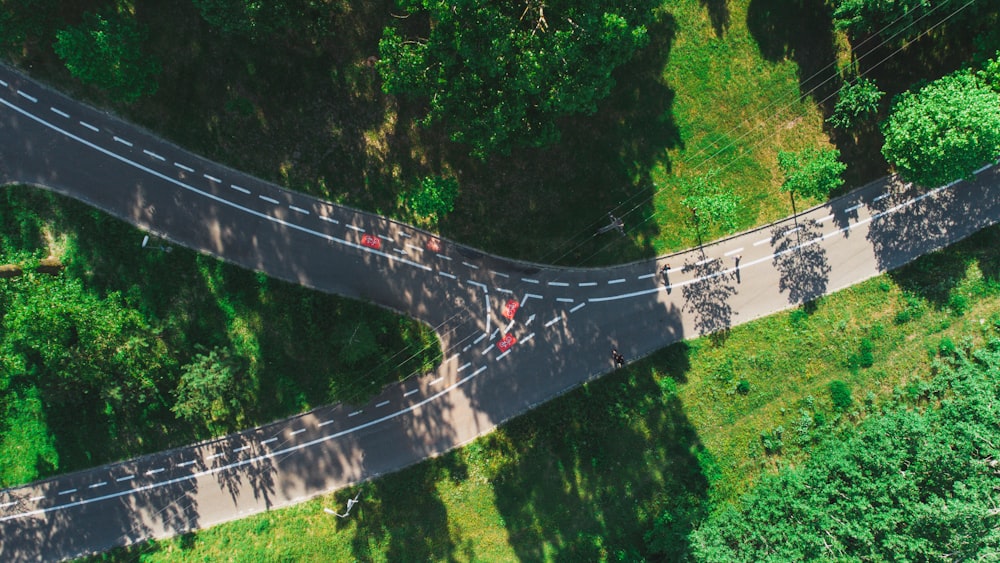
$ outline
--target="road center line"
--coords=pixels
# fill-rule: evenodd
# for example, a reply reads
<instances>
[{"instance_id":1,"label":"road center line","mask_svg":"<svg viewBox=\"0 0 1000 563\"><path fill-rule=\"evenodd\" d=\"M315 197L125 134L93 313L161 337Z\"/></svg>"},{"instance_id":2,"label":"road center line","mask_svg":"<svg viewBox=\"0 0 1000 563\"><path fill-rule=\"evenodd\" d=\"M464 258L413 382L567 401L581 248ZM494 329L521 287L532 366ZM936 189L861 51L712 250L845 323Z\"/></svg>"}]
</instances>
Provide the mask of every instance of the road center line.
<instances>
[{"instance_id":1,"label":"road center line","mask_svg":"<svg viewBox=\"0 0 1000 563\"><path fill-rule=\"evenodd\" d=\"M100 481L102 482L95 483L88 486L89 489L93 489L105 486L108 484L106 481Z\"/></svg>"},{"instance_id":2,"label":"road center line","mask_svg":"<svg viewBox=\"0 0 1000 563\"><path fill-rule=\"evenodd\" d=\"M558 316L556 317L544 324L545 328L549 327L557 322L562 318Z\"/></svg>"},{"instance_id":3,"label":"road center line","mask_svg":"<svg viewBox=\"0 0 1000 563\"><path fill-rule=\"evenodd\" d=\"M451 257L437 253L436 252L436 256L439 258L450 261L453 260Z\"/></svg>"},{"instance_id":4,"label":"road center line","mask_svg":"<svg viewBox=\"0 0 1000 563\"><path fill-rule=\"evenodd\" d=\"M525 278L521 278L523 282L535 284L539 284L540 282L539 280L535 279Z\"/></svg>"},{"instance_id":5,"label":"road center line","mask_svg":"<svg viewBox=\"0 0 1000 563\"><path fill-rule=\"evenodd\" d=\"M582 302L570 309L570 313L573 313L582 308L586 305L586 302Z\"/></svg>"},{"instance_id":6,"label":"road center line","mask_svg":"<svg viewBox=\"0 0 1000 563\"><path fill-rule=\"evenodd\" d=\"M556 301L559 302L569 303L573 303L575 301L571 298L556 298Z\"/></svg>"},{"instance_id":7,"label":"road center line","mask_svg":"<svg viewBox=\"0 0 1000 563\"><path fill-rule=\"evenodd\" d=\"M218 183L222 183L222 180L206 173L202 175L204 176L203 177L213 182Z\"/></svg>"},{"instance_id":8,"label":"road center line","mask_svg":"<svg viewBox=\"0 0 1000 563\"><path fill-rule=\"evenodd\" d=\"M738 248L733 250L727 251L729 252L724 253L724 256L731 256L735 254L737 254L743 251L745 247L740 247Z\"/></svg>"},{"instance_id":9,"label":"road center line","mask_svg":"<svg viewBox=\"0 0 1000 563\"><path fill-rule=\"evenodd\" d=\"M457 279L457 276L454 275L446 272L440 271L439 270L439 275L452 279Z\"/></svg>"},{"instance_id":10,"label":"road center line","mask_svg":"<svg viewBox=\"0 0 1000 563\"><path fill-rule=\"evenodd\" d=\"M292 205L287 206L292 210L306 215L310 215L310 211L307 210L303 208Z\"/></svg>"},{"instance_id":11,"label":"road center line","mask_svg":"<svg viewBox=\"0 0 1000 563\"><path fill-rule=\"evenodd\" d=\"M620 278L618 279L610 280L607 282L609 285L614 284L624 283L626 280L625 278Z\"/></svg>"},{"instance_id":12,"label":"road center line","mask_svg":"<svg viewBox=\"0 0 1000 563\"><path fill-rule=\"evenodd\" d=\"M414 389L404 393L403 396L406 397L416 393L420 390L418 389Z\"/></svg>"},{"instance_id":13,"label":"road center line","mask_svg":"<svg viewBox=\"0 0 1000 563\"><path fill-rule=\"evenodd\" d=\"M94 132L99 132L100 130L99 128L83 121L79 121L79 124L84 127Z\"/></svg>"},{"instance_id":14,"label":"road center line","mask_svg":"<svg viewBox=\"0 0 1000 563\"><path fill-rule=\"evenodd\" d=\"M248 195L252 192L251 191L240 186L231 183L230 187L235 190Z\"/></svg>"},{"instance_id":15,"label":"road center line","mask_svg":"<svg viewBox=\"0 0 1000 563\"><path fill-rule=\"evenodd\" d=\"M262 200L275 205L276 205L281 203L277 200L273 198L264 195L260 195L257 197Z\"/></svg>"},{"instance_id":16,"label":"road center line","mask_svg":"<svg viewBox=\"0 0 1000 563\"><path fill-rule=\"evenodd\" d=\"M133 147L133 143L117 136L113 136L114 141L127 146L129 147Z\"/></svg>"},{"instance_id":17,"label":"road center line","mask_svg":"<svg viewBox=\"0 0 1000 563\"><path fill-rule=\"evenodd\" d=\"M768 238L762 239L752 244L756 247L769 242L770 242L771 238L769 236Z\"/></svg>"},{"instance_id":18,"label":"road center line","mask_svg":"<svg viewBox=\"0 0 1000 563\"><path fill-rule=\"evenodd\" d=\"M845 209L846 212L850 212L858 210L861 206L862 208L862 204L858 204L851 207Z\"/></svg>"},{"instance_id":19,"label":"road center line","mask_svg":"<svg viewBox=\"0 0 1000 563\"><path fill-rule=\"evenodd\" d=\"M27 99L33 103L37 103L38 99L20 90L17 90L17 94Z\"/></svg>"},{"instance_id":20,"label":"road center line","mask_svg":"<svg viewBox=\"0 0 1000 563\"><path fill-rule=\"evenodd\" d=\"M176 167L186 171L190 173L194 173L194 169L192 168L177 162L172 163Z\"/></svg>"},{"instance_id":21,"label":"road center line","mask_svg":"<svg viewBox=\"0 0 1000 563\"><path fill-rule=\"evenodd\" d=\"M65 118L69 118L70 116L69 114L61 110L54 107L50 107L50 110L55 113Z\"/></svg>"},{"instance_id":22,"label":"road center line","mask_svg":"<svg viewBox=\"0 0 1000 563\"><path fill-rule=\"evenodd\" d=\"M78 489L74 488L58 492L57 495L65 495L74 493L78 491Z\"/></svg>"},{"instance_id":23,"label":"road center line","mask_svg":"<svg viewBox=\"0 0 1000 563\"><path fill-rule=\"evenodd\" d=\"M479 269L479 266L474 265L470 263L463 261L462 263L463 265L473 269Z\"/></svg>"},{"instance_id":24,"label":"road center line","mask_svg":"<svg viewBox=\"0 0 1000 563\"><path fill-rule=\"evenodd\" d=\"M146 149L143 149L143 153L144 153L151 157L161 161L166 161L165 157L162 156L154 152L150 151Z\"/></svg>"},{"instance_id":25,"label":"road center line","mask_svg":"<svg viewBox=\"0 0 1000 563\"><path fill-rule=\"evenodd\" d=\"M466 369L472 365L472 363L471 362L467 362L460 367L458 368L457 372L460 372Z\"/></svg>"},{"instance_id":26,"label":"road center line","mask_svg":"<svg viewBox=\"0 0 1000 563\"><path fill-rule=\"evenodd\" d=\"M122 482L131 480L135 478L135 475L127 475L116 479L116 482Z\"/></svg>"},{"instance_id":27,"label":"road center line","mask_svg":"<svg viewBox=\"0 0 1000 563\"><path fill-rule=\"evenodd\" d=\"M388 405L390 401L386 400L376 404L375 407L378 408Z\"/></svg>"},{"instance_id":28,"label":"road center line","mask_svg":"<svg viewBox=\"0 0 1000 563\"><path fill-rule=\"evenodd\" d=\"M561 282L551 281L546 284L550 286L561 287L567 287L571 284L565 282Z\"/></svg>"},{"instance_id":29,"label":"road center line","mask_svg":"<svg viewBox=\"0 0 1000 563\"><path fill-rule=\"evenodd\" d=\"M581 282L577 285L580 287L591 287L596 286L599 284L596 282Z\"/></svg>"}]
</instances>

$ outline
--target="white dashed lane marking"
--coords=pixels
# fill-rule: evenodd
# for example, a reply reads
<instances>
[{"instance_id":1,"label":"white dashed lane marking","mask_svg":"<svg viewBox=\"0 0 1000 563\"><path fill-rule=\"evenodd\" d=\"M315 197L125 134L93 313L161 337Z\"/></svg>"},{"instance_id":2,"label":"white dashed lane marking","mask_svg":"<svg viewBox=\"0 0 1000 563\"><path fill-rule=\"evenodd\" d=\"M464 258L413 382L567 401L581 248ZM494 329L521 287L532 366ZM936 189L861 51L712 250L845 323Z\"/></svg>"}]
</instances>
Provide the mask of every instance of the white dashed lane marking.
<instances>
[{"instance_id":1,"label":"white dashed lane marking","mask_svg":"<svg viewBox=\"0 0 1000 563\"><path fill-rule=\"evenodd\" d=\"M452 260L452 258L448 256L437 253L436 256L439 258L450 261Z\"/></svg>"},{"instance_id":2,"label":"white dashed lane marking","mask_svg":"<svg viewBox=\"0 0 1000 563\"><path fill-rule=\"evenodd\" d=\"M436 385L442 382L443 381L443 377L440 377L430 382L429 385L432 386Z\"/></svg>"},{"instance_id":3,"label":"white dashed lane marking","mask_svg":"<svg viewBox=\"0 0 1000 563\"><path fill-rule=\"evenodd\" d=\"M724 256L731 256L738 253L743 251L745 249L742 247L736 249L728 251L729 252L724 253Z\"/></svg>"},{"instance_id":4,"label":"white dashed lane marking","mask_svg":"<svg viewBox=\"0 0 1000 563\"><path fill-rule=\"evenodd\" d=\"M163 468L156 468L146 472L145 475L154 475L164 471L166 470Z\"/></svg>"},{"instance_id":5,"label":"white dashed lane marking","mask_svg":"<svg viewBox=\"0 0 1000 563\"><path fill-rule=\"evenodd\" d=\"M575 301L571 298L556 298L556 301L561 302L567 303L571 303Z\"/></svg>"},{"instance_id":6,"label":"white dashed lane marking","mask_svg":"<svg viewBox=\"0 0 1000 563\"><path fill-rule=\"evenodd\" d=\"M311 212L303 208L292 205L289 205L289 208L292 210L302 214L309 215L310 213Z\"/></svg>"},{"instance_id":7,"label":"white dashed lane marking","mask_svg":"<svg viewBox=\"0 0 1000 563\"><path fill-rule=\"evenodd\" d=\"M606 283L611 284L616 284L623 283L627 280L624 278L620 278L618 279L610 280Z\"/></svg>"},{"instance_id":8,"label":"white dashed lane marking","mask_svg":"<svg viewBox=\"0 0 1000 563\"><path fill-rule=\"evenodd\" d=\"M573 313L582 308L587 304L585 303L580 303L570 309L570 313Z\"/></svg>"},{"instance_id":9,"label":"white dashed lane marking","mask_svg":"<svg viewBox=\"0 0 1000 563\"><path fill-rule=\"evenodd\" d=\"M416 393L420 390L418 389L414 389L404 393L403 396L406 397Z\"/></svg>"},{"instance_id":10,"label":"white dashed lane marking","mask_svg":"<svg viewBox=\"0 0 1000 563\"><path fill-rule=\"evenodd\" d=\"M389 401L387 400L375 404L376 408L379 408L385 406L389 404Z\"/></svg>"},{"instance_id":11,"label":"white dashed lane marking","mask_svg":"<svg viewBox=\"0 0 1000 563\"><path fill-rule=\"evenodd\" d=\"M223 181L222 180L206 173L207 174L203 174L203 177L213 182L217 183L221 183Z\"/></svg>"},{"instance_id":12,"label":"white dashed lane marking","mask_svg":"<svg viewBox=\"0 0 1000 563\"><path fill-rule=\"evenodd\" d=\"M107 482L103 481L101 482L95 483L88 486L89 489L93 489L101 487L107 485Z\"/></svg>"},{"instance_id":13,"label":"white dashed lane marking","mask_svg":"<svg viewBox=\"0 0 1000 563\"><path fill-rule=\"evenodd\" d=\"M194 169L192 168L177 162L172 163L176 167L186 171L190 173L194 173Z\"/></svg>"},{"instance_id":14,"label":"white dashed lane marking","mask_svg":"<svg viewBox=\"0 0 1000 563\"><path fill-rule=\"evenodd\" d=\"M63 490L65 491L60 491L56 494L60 495L64 495L71 494L77 492L78 489L74 488L73 489Z\"/></svg>"},{"instance_id":15,"label":"white dashed lane marking","mask_svg":"<svg viewBox=\"0 0 1000 563\"><path fill-rule=\"evenodd\" d=\"M540 281L536 279L526 278L521 278L523 282L535 284L539 284L541 282Z\"/></svg>"},{"instance_id":16,"label":"white dashed lane marking","mask_svg":"<svg viewBox=\"0 0 1000 563\"><path fill-rule=\"evenodd\" d=\"M466 262L463 261L462 263L463 265L473 269L479 269L479 266L474 265L470 263Z\"/></svg>"},{"instance_id":17,"label":"white dashed lane marking","mask_svg":"<svg viewBox=\"0 0 1000 563\"><path fill-rule=\"evenodd\" d=\"M95 132L99 132L100 130L99 128L83 121L79 121L79 124L84 127L90 130Z\"/></svg>"},{"instance_id":18,"label":"white dashed lane marking","mask_svg":"<svg viewBox=\"0 0 1000 563\"><path fill-rule=\"evenodd\" d=\"M544 324L545 327L549 327L554 324L560 320L560 317L557 316L551 320Z\"/></svg>"},{"instance_id":19,"label":"white dashed lane marking","mask_svg":"<svg viewBox=\"0 0 1000 563\"><path fill-rule=\"evenodd\" d=\"M37 103L38 99L20 90L17 90L17 94L32 102L33 103Z\"/></svg>"},{"instance_id":20,"label":"white dashed lane marking","mask_svg":"<svg viewBox=\"0 0 1000 563\"><path fill-rule=\"evenodd\" d=\"M348 417L353 417L359 415L364 411L361 410L357 410L359 411L355 411L348 414Z\"/></svg>"},{"instance_id":21,"label":"white dashed lane marking","mask_svg":"<svg viewBox=\"0 0 1000 563\"><path fill-rule=\"evenodd\" d=\"M230 187L235 190L248 195L251 193L248 189L241 187L237 185L231 184Z\"/></svg>"},{"instance_id":22,"label":"white dashed lane marking","mask_svg":"<svg viewBox=\"0 0 1000 563\"><path fill-rule=\"evenodd\" d=\"M117 136L113 136L114 141L129 147L133 147L133 143Z\"/></svg>"},{"instance_id":23,"label":"white dashed lane marking","mask_svg":"<svg viewBox=\"0 0 1000 563\"><path fill-rule=\"evenodd\" d=\"M439 270L439 275L452 279L457 279L457 276L451 274L446 272L440 271Z\"/></svg>"},{"instance_id":24,"label":"white dashed lane marking","mask_svg":"<svg viewBox=\"0 0 1000 563\"><path fill-rule=\"evenodd\" d=\"M264 445L270 443L276 442L279 439L276 437L274 437L269 439L261 441L261 445Z\"/></svg>"},{"instance_id":25,"label":"white dashed lane marking","mask_svg":"<svg viewBox=\"0 0 1000 563\"><path fill-rule=\"evenodd\" d=\"M131 480L135 478L135 475L127 475L116 479L116 482L122 482Z\"/></svg>"},{"instance_id":26,"label":"white dashed lane marking","mask_svg":"<svg viewBox=\"0 0 1000 563\"><path fill-rule=\"evenodd\" d=\"M770 242L771 238L769 236L768 238L762 239L752 244L756 247L769 242Z\"/></svg>"},{"instance_id":27,"label":"white dashed lane marking","mask_svg":"<svg viewBox=\"0 0 1000 563\"><path fill-rule=\"evenodd\" d=\"M326 216L320 215L319 214L319 218L324 221L334 224L339 224L339 221L336 220Z\"/></svg>"},{"instance_id":28,"label":"white dashed lane marking","mask_svg":"<svg viewBox=\"0 0 1000 563\"><path fill-rule=\"evenodd\" d=\"M183 462L178 464L178 467L186 467L194 464L198 461L194 460L189 461Z\"/></svg>"},{"instance_id":29,"label":"white dashed lane marking","mask_svg":"<svg viewBox=\"0 0 1000 563\"><path fill-rule=\"evenodd\" d=\"M861 206L862 208L862 204L858 204L856 205L845 209L846 212L850 212L858 210Z\"/></svg>"},{"instance_id":30,"label":"white dashed lane marking","mask_svg":"<svg viewBox=\"0 0 1000 563\"><path fill-rule=\"evenodd\" d=\"M547 283L549 286L562 287L567 287L571 284L564 282L559 282L551 281Z\"/></svg>"},{"instance_id":31,"label":"white dashed lane marking","mask_svg":"<svg viewBox=\"0 0 1000 563\"><path fill-rule=\"evenodd\" d=\"M273 198L263 195L259 195L258 197L262 200L274 204L278 204L281 203L277 200Z\"/></svg>"},{"instance_id":32,"label":"white dashed lane marking","mask_svg":"<svg viewBox=\"0 0 1000 563\"><path fill-rule=\"evenodd\" d=\"M143 153L144 153L151 157L161 161L166 161L166 159L162 156L154 152L150 151L146 149L143 149Z\"/></svg>"},{"instance_id":33,"label":"white dashed lane marking","mask_svg":"<svg viewBox=\"0 0 1000 563\"><path fill-rule=\"evenodd\" d=\"M581 282L577 285L580 287L591 287L596 286L599 284L596 282Z\"/></svg>"},{"instance_id":34,"label":"white dashed lane marking","mask_svg":"<svg viewBox=\"0 0 1000 563\"><path fill-rule=\"evenodd\" d=\"M49 107L52 112L57 114L65 118L69 118L70 116L69 114L61 110L54 107Z\"/></svg>"}]
</instances>

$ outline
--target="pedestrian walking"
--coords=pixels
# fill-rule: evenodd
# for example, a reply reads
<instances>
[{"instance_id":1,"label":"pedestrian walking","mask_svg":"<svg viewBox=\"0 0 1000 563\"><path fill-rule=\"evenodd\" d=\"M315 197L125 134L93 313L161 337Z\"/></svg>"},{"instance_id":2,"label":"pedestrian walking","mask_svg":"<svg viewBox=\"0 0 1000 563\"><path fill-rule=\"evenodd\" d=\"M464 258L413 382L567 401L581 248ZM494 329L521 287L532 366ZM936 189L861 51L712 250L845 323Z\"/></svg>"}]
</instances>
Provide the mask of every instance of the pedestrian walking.
<instances>
[{"instance_id":1,"label":"pedestrian walking","mask_svg":"<svg viewBox=\"0 0 1000 563\"><path fill-rule=\"evenodd\" d=\"M623 367L625 364L625 358L616 348L612 348L612 356L614 364L616 368Z\"/></svg>"},{"instance_id":2,"label":"pedestrian walking","mask_svg":"<svg viewBox=\"0 0 1000 563\"><path fill-rule=\"evenodd\" d=\"M669 279L670 264L664 264L660 271L664 285L670 286Z\"/></svg>"},{"instance_id":3,"label":"pedestrian walking","mask_svg":"<svg viewBox=\"0 0 1000 563\"><path fill-rule=\"evenodd\" d=\"M734 257L735 267L734 272L737 283L741 283L740 262L742 258L742 255L737 255Z\"/></svg>"}]
</instances>

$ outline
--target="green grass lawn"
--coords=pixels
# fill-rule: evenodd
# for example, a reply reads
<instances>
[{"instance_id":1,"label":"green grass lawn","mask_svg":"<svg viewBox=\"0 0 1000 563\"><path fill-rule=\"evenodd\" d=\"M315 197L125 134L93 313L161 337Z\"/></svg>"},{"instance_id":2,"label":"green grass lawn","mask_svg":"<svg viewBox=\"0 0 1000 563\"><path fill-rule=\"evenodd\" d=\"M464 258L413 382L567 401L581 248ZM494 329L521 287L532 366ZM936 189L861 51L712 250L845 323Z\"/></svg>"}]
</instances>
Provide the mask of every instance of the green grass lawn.
<instances>
[{"instance_id":1,"label":"green grass lawn","mask_svg":"<svg viewBox=\"0 0 1000 563\"><path fill-rule=\"evenodd\" d=\"M879 277L819 300L814 310L795 309L734 328L724 341L703 339L677 344L546 404L465 447L394 474L293 507L262 514L179 538L112 552L98 559L158 561L337 560L382 561L404 560L511 561L536 560L632 560L648 555L643 535L665 514L673 551L662 555L670 561L687 553L685 536L717 503L735 500L761 473L802 458L818 438L862 418L893 396L920 395L937 350L1000 332L1000 251L994 243L1000 230L996 226L942 252L927 256L896 272ZM832 408L829 384L841 380L851 389L853 405L842 412ZM325 515L323 507L342 508L359 491L362 499L348 520ZM858 360L862 339L871 340L871 364ZM765 450L763 435L781 436L782 447ZM745 395L736 390L741 379L750 383Z\"/></svg>"}]
</instances>

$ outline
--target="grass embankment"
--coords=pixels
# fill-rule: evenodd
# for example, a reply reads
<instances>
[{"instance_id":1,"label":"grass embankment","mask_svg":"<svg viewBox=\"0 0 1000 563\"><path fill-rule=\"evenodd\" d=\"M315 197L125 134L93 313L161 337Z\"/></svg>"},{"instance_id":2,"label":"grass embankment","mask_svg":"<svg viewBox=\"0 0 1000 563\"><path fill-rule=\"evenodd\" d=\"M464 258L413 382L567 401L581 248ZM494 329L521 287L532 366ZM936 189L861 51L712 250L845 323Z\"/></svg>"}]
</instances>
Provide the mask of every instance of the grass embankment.
<instances>
[{"instance_id":1,"label":"grass embankment","mask_svg":"<svg viewBox=\"0 0 1000 563\"><path fill-rule=\"evenodd\" d=\"M687 553L686 535L716 503L734 500L760 473L802 458L817 439L871 412L889 397L909 394L920 397L937 351L1000 331L1000 228L995 227L904 268L819 300L814 309L785 312L734 328L721 344L708 338L677 344L538 408L463 448L361 486L289 508L255 516L173 540L144 545L106 555L109 560L341 560L572 560L633 559L648 554L643 535L662 517L660 530L667 529L668 561ZM842 380L851 391L853 406L837 409L831 403L830 383ZM322 507L342 508L360 490L361 502L344 521L324 514ZM746 395L737 391L741 379L750 384Z\"/></svg>"},{"instance_id":2,"label":"grass embankment","mask_svg":"<svg viewBox=\"0 0 1000 563\"><path fill-rule=\"evenodd\" d=\"M169 253L158 250L159 240L141 250L142 232L78 202L30 187L0 188L0 263L31 264L51 254L63 261L66 269L56 279L27 267L24 277L0 280L0 462L0 486L10 486L41 477L181 445L199 438L235 431L340 400L363 401L387 383L437 364L441 354L430 329L369 304L326 295L265 277L174 246ZM181 371L197 355L214 349L226 350L239 366L226 404L202 414L204 421L187 421L170 412ZM127 334L106 357L84 357L100 347L88 340L115 340L123 330ZM153 380L141 398L130 394L138 381ZM127 327L98 325L128 321ZM404 348L417 354L392 356ZM52 302L52 295L66 296L61 302ZM45 294L31 299L40 288ZM26 322L12 325L16 317Z\"/></svg>"}]
</instances>

